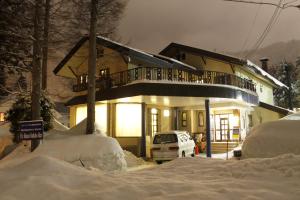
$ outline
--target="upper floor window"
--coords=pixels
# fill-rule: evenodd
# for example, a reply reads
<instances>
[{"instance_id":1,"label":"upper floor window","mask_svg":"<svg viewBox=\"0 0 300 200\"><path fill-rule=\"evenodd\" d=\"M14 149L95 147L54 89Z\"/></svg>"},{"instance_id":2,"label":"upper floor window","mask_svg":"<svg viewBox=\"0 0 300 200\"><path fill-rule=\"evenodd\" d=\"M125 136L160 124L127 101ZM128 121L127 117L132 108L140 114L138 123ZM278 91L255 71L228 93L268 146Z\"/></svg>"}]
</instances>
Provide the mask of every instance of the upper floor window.
<instances>
[{"instance_id":1,"label":"upper floor window","mask_svg":"<svg viewBox=\"0 0 300 200\"><path fill-rule=\"evenodd\" d=\"M101 78L105 78L109 76L110 72L109 73L109 68L104 68L106 69L101 69L99 75L100 80Z\"/></svg>"}]
</instances>

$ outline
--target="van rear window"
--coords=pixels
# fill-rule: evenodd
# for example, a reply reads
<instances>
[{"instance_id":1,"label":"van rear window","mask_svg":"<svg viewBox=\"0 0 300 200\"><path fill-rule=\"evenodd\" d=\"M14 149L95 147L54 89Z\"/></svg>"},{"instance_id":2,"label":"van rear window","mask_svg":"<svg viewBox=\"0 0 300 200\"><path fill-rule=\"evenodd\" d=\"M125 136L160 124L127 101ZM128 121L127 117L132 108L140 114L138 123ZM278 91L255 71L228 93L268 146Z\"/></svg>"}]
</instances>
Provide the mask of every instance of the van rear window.
<instances>
[{"instance_id":1,"label":"van rear window","mask_svg":"<svg viewBox=\"0 0 300 200\"><path fill-rule=\"evenodd\" d=\"M153 141L153 144L171 143L175 143L178 142L177 135L175 134L159 134L161 135L156 135Z\"/></svg>"}]
</instances>

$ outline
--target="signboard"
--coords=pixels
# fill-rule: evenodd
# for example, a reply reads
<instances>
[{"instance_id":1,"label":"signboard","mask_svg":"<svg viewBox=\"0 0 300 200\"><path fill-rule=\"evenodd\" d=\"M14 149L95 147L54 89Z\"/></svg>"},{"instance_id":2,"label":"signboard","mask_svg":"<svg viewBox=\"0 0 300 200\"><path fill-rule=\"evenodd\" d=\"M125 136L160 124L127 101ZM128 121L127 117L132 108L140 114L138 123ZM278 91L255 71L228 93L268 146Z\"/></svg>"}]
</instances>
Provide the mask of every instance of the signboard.
<instances>
[{"instance_id":1,"label":"signboard","mask_svg":"<svg viewBox=\"0 0 300 200\"><path fill-rule=\"evenodd\" d=\"M28 140L39 139L43 139L43 120L34 120L32 121L20 121L19 124L20 129L19 132L19 139L22 140Z\"/></svg>"},{"instance_id":2,"label":"signboard","mask_svg":"<svg viewBox=\"0 0 300 200\"><path fill-rule=\"evenodd\" d=\"M240 135L240 131L238 127L234 127L233 132L233 136L232 134L233 138L234 139L238 140Z\"/></svg>"}]
</instances>

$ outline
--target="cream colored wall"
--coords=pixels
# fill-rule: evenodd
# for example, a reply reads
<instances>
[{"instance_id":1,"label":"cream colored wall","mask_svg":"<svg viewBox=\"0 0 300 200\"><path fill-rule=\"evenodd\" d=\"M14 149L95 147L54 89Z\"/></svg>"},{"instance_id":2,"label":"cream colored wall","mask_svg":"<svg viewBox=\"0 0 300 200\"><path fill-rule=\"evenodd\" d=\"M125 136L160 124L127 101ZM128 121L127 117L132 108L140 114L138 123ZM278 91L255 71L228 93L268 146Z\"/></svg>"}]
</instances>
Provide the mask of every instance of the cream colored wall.
<instances>
[{"instance_id":1,"label":"cream colored wall","mask_svg":"<svg viewBox=\"0 0 300 200\"><path fill-rule=\"evenodd\" d=\"M204 62L201 56L196 55L189 53L185 53L186 57L186 59L182 61L199 69L201 69L211 71L225 72L226 73L233 74L233 71L231 66L229 63L216 60L203 56L205 63Z\"/></svg>"},{"instance_id":2,"label":"cream colored wall","mask_svg":"<svg viewBox=\"0 0 300 200\"><path fill-rule=\"evenodd\" d=\"M114 73L126 70L128 69L128 65L125 62L120 53L108 48L104 48L104 57L101 58L101 57L97 59L97 74L99 74L100 69L110 68L110 73Z\"/></svg>"},{"instance_id":3,"label":"cream colored wall","mask_svg":"<svg viewBox=\"0 0 300 200\"><path fill-rule=\"evenodd\" d=\"M76 106L71 106L69 107L70 111L70 128L74 127L76 124Z\"/></svg>"},{"instance_id":4,"label":"cream colored wall","mask_svg":"<svg viewBox=\"0 0 300 200\"><path fill-rule=\"evenodd\" d=\"M240 77L252 80L256 86L256 91L258 95L260 101L273 105L274 105L273 88L272 84L264 80L258 78L246 71L239 67L236 67L235 70L235 74Z\"/></svg>"},{"instance_id":5,"label":"cream colored wall","mask_svg":"<svg viewBox=\"0 0 300 200\"><path fill-rule=\"evenodd\" d=\"M253 126L255 126L265 122L277 120L284 116L276 112L260 107L254 107L254 109L251 113L253 121Z\"/></svg>"}]
</instances>

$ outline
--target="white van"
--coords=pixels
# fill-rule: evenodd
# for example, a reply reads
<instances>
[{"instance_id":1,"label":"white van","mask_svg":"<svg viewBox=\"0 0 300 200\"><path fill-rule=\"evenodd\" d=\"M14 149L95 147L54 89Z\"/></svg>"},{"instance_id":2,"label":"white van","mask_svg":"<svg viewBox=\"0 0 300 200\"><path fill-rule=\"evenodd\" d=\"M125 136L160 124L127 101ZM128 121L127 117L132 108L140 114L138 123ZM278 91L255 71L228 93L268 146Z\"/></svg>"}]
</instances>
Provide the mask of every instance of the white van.
<instances>
[{"instance_id":1,"label":"white van","mask_svg":"<svg viewBox=\"0 0 300 200\"><path fill-rule=\"evenodd\" d=\"M194 141L188 133L189 132L183 131L169 131L171 132L166 132L156 133L154 138L153 141L152 148L152 152L153 160L157 162L158 163L162 163L162 161L165 161L174 159L178 157L194 156L195 152L195 143Z\"/></svg>"}]
</instances>

